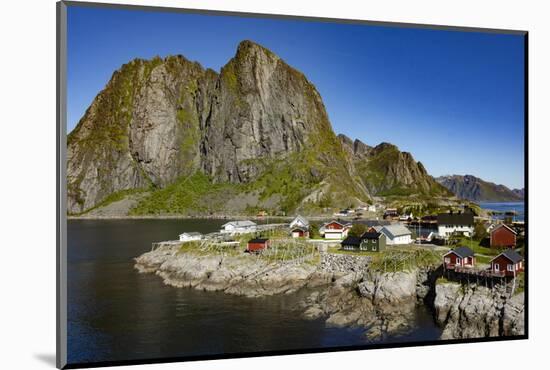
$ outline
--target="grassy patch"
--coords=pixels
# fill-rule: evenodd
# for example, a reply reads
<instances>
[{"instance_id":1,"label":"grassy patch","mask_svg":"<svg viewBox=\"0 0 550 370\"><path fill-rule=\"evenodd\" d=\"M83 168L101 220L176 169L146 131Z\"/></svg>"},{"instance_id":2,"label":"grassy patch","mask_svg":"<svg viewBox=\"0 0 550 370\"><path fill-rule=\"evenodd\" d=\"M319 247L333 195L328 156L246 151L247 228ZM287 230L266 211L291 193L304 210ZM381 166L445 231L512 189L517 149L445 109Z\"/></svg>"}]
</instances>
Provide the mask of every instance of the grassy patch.
<instances>
[{"instance_id":1,"label":"grassy patch","mask_svg":"<svg viewBox=\"0 0 550 370\"><path fill-rule=\"evenodd\" d=\"M127 189L113 193L108 196L102 201L93 207L86 210L78 214L74 214L75 216L82 215L99 208L104 207L112 203L122 200L131 195L143 193L149 191L149 189Z\"/></svg>"},{"instance_id":2,"label":"grassy patch","mask_svg":"<svg viewBox=\"0 0 550 370\"><path fill-rule=\"evenodd\" d=\"M501 253L502 250L497 248L491 248L479 245L483 241L462 237L457 240L458 241L452 245L455 246L466 246L473 250L477 254L481 254L491 256L495 256Z\"/></svg>"},{"instance_id":3,"label":"grassy patch","mask_svg":"<svg viewBox=\"0 0 550 370\"><path fill-rule=\"evenodd\" d=\"M212 241L203 240L201 241L191 241L182 243L181 247L179 248L178 253L191 254L197 256L209 256L220 255L236 257L243 255L244 249L239 246L229 245L224 245L224 244Z\"/></svg>"},{"instance_id":4,"label":"grassy patch","mask_svg":"<svg viewBox=\"0 0 550 370\"><path fill-rule=\"evenodd\" d=\"M381 252L361 251L349 251L343 250L338 247L333 246L328 248L329 253L358 256L367 256L371 257L371 261L370 268L375 271L384 272L388 272L409 271L418 268L436 267L441 264L442 256L443 252L429 250L424 248L419 248L412 246L404 247L400 248L392 247Z\"/></svg>"},{"instance_id":5,"label":"grassy patch","mask_svg":"<svg viewBox=\"0 0 550 370\"><path fill-rule=\"evenodd\" d=\"M320 260L320 256L315 246L300 240L290 239L283 240L272 240L271 247L265 250L260 253L262 259L271 263L274 262L286 262L293 261L297 263L301 263L318 264Z\"/></svg>"},{"instance_id":6,"label":"grassy patch","mask_svg":"<svg viewBox=\"0 0 550 370\"><path fill-rule=\"evenodd\" d=\"M418 268L432 268L441 264L442 258L442 252L421 248L407 247L409 248L389 249L381 252L378 258L373 259L370 268L376 271L386 272L409 271Z\"/></svg>"},{"instance_id":7,"label":"grassy patch","mask_svg":"<svg viewBox=\"0 0 550 370\"><path fill-rule=\"evenodd\" d=\"M223 211L225 203L229 197L237 194L239 189L239 185L226 183L213 183L209 177L199 172L189 176L180 178L179 180L163 189L159 189L138 203L129 213L133 215L156 214L207 214L213 212Z\"/></svg>"},{"instance_id":8,"label":"grassy patch","mask_svg":"<svg viewBox=\"0 0 550 370\"><path fill-rule=\"evenodd\" d=\"M476 259L476 263L481 264L489 264L493 257L489 256L476 255L475 257Z\"/></svg>"},{"instance_id":9,"label":"grassy patch","mask_svg":"<svg viewBox=\"0 0 550 370\"><path fill-rule=\"evenodd\" d=\"M520 272L517 276L516 279L516 283L514 293L514 295L519 294L523 294L525 289L525 276L524 272Z\"/></svg>"},{"instance_id":10,"label":"grassy patch","mask_svg":"<svg viewBox=\"0 0 550 370\"><path fill-rule=\"evenodd\" d=\"M238 256L249 257L253 256L262 261L269 263L275 263L294 262L298 264L304 264L316 265L320 263L320 255L315 246L308 243L303 240L291 239L287 237L281 237L277 235L286 235L286 233L276 233L270 239L271 243L270 247L256 254L250 255L244 254L248 240L255 236L252 234L243 234L235 237L235 241L240 243L236 246L229 246L219 243L211 241L192 241L183 243L177 253L185 253L198 256L219 255L231 256L238 257Z\"/></svg>"},{"instance_id":11,"label":"grassy patch","mask_svg":"<svg viewBox=\"0 0 550 370\"><path fill-rule=\"evenodd\" d=\"M307 164L308 158L307 153L302 152L298 153L294 153L285 158L275 159L255 159L242 164L253 164L258 168L261 175L246 186L247 191L258 191L260 195L260 200L265 200L275 195L280 196L278 207L283 212L289 213L295 210L301 202L318 184L319 180L312 176L310 168Z\"/></svg>"}]
</instances>

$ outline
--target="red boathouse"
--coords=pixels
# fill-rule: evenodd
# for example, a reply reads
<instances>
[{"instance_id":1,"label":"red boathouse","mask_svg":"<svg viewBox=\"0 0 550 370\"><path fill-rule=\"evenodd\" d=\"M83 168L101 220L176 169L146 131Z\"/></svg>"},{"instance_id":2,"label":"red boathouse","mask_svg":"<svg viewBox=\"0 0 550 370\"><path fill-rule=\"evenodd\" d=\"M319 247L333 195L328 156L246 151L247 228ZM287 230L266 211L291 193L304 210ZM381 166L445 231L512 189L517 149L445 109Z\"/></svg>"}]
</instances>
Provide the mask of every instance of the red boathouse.
<instances>
[{"instance_id":1,"label":"red boathouse","mask_svg":"<svg viewBox=\"0 0 550 370\"><path fill-rule=\"evenodd\" d=\"M270 245L270 239L256 238L248 241L247 247L247 251L250 252L258 252L263 250L269 247Z\"/></svg>"},{"instance_id":2,"label":"red boathouse","mask_svg":"<svg viewBox=\"0 0 550 370\"><path fill-rule=\"evenodd\" d=\"M515 251L511 249L508 249L503 252L494 258L490 261L491 265L490 270L491 268L492 273L504 276L514 277L520 272L524 271L523 257Z\"/></svg>"},{"instance_id":3,"label":"red boathouse","mask_svg":"<svg viewBox=\"0 0 550 370\"><path fill-rule=\"evenodd\" d=\"M502 224L492 229L490 236L490 246L493 248L502 248L500 247L512 248L516 246L516 240L517 234L515 230L504 224Z\"/></svg>"},{"instance_id":4,"label":"red boathouse","mask_svg":"<svg viewBox=\"0 0 550 370\"><path fill-rule=\"evenodd\" d=\"M471 249L467 247L461 246L446 253L443 257L443 265L445 269L449 269L453 270L458 267L474 268L475 264L475 258L474 253Z\"/></svg>"},{"instance_id":5,"label":"red boathouse","mask_svg":"<svg viewBox=\"0 0 550 370\"><path fill-rule=\"evenodd\" d=\"M291 235L293 238L306 237L306 238L309 237L309 231L307 228L303 227L294 227L291 231Z\"/></svg>"}]
</instances>

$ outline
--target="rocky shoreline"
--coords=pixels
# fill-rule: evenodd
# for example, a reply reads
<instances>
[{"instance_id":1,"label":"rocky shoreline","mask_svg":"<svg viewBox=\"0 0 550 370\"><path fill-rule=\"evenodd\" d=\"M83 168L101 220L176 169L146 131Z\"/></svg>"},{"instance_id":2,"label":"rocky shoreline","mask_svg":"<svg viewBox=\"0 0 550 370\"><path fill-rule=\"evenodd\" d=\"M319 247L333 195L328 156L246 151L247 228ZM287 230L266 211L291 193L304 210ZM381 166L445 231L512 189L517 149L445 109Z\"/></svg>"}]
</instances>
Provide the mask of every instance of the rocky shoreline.
<instances>
[{"instance_id":1,"label":"rocky shoreline","mask_svg":"<svg viewBox=\"0 0 550 370\"><path fill-rule=\"evenodd\" d=\"M443 327L442 339L461 339L485 337L510 336L523 335L525 331L524 322L524 294L520 293L510 296L506 286L496 286L491 289L481 285L468 285L447 282L443 284L437 284L434 303L436 322Z\"/></svg>"},{"instance_id":2,"label":"rocky shoreline","mask_svg":"<svg viewBox=\"0 0 550 370\"><path fill-rule=\"evenodd\" d=\"M308 293L299 306L305 319L324 319L327 326L364 328L366 337L374 341L383 340L387 337L407 333L415 329L415 309L417 305L427 305L434 313L434 320L442 329L441 339L453 339L508 335L523 335L524 329L523 293L510 298L503 289L489 289L479 286L465 287L458 283L437 283L438 271L430 269L381 273L369 270L369 257L323 253L314 261L300 261L270 262L253 255L199 254L179 251L178 243L158 243L153 250L136 258L135 268L142 273L155 273L168 285L180 288L191 288L207 291L216 291L249 297L258 297L279 294L289 294L304 290Z\"/></svg>"}]
</instances>

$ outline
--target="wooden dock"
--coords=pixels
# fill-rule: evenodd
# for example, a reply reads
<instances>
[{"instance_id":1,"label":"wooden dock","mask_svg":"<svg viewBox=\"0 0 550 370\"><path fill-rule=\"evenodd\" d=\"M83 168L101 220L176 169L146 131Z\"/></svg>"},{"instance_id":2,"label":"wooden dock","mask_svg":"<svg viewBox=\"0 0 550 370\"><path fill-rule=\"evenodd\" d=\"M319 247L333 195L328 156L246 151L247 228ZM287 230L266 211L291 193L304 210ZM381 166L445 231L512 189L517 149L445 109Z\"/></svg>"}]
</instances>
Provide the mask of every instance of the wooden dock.
<instances>
[{"instance_id":1,"label":"wooden dock","mask_svg":"<svg viewBox=\"0 0 550 370\"><path fill-rule=\"evenodd\" d=\"M472 275L482 277L489 277L491 278L496 277L501 278L506 276L504 271L500 271L496 272L489 269L480 269L468 267L454 267L454 269L451 269L447 268L448 270L452 270L456 273Z\"/></svg>"}]
</instances>

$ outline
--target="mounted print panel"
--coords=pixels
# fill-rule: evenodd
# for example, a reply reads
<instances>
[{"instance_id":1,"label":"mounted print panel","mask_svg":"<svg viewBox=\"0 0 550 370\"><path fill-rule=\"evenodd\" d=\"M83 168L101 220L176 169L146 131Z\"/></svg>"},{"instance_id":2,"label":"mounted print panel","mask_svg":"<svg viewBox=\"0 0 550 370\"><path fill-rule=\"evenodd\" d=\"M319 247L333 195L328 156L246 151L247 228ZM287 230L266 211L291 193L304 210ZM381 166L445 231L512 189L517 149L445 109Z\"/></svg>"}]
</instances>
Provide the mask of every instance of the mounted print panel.
<instances>
[{"instance_id":1,"label":"mounted print panel","mask_svg":"<svg viewBox=\"0 0 550 370\"><path fill-rule=\"evenodd\" d=\"M62 2L58 4L59 208L58 367L78 367L269 355L527 338L527 195L526 32L132 6Z\"/></svg>"}]
</instances>

